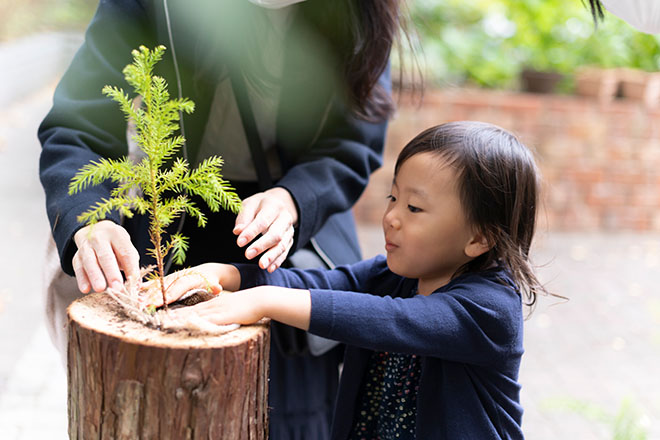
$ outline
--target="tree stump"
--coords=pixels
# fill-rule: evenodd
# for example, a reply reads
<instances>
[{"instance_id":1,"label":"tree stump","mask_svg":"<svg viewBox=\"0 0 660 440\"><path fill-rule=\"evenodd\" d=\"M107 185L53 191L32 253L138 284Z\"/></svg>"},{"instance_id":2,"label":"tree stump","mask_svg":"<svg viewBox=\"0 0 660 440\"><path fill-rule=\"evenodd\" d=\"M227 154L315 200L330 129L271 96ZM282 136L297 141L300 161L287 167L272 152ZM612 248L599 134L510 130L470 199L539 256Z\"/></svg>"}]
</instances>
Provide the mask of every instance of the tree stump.
<instances>
[{"instance_id":1,"label":"tree stump","mask_svg":"<svg viewBox=\"0 0 660 440\"><path fill-rule=\"evenodd\" d=\"M245 326L223 335L192 335L188 332L165 332L147 327L126 317L118 304L106 294L90 294L76 301L69 307L68 354L68 398L69 438L77 439L266 439L268 430L267 405L269 346L270 335L268 322Z\"/></svg>"}]
</instances>

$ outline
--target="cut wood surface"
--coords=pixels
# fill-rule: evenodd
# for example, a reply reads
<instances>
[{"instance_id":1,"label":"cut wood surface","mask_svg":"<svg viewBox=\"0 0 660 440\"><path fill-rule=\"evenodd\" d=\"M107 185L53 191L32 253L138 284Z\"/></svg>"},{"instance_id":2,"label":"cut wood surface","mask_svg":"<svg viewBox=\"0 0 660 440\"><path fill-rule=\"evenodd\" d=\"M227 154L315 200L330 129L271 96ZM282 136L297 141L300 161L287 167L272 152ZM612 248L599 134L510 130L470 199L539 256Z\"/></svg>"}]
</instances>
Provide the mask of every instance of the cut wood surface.
<instances>
[{"instance_id":1,"label":"cut wood surface","mask_svg":"<svg viewBox=\"0 0 660 440\"><path fill-rule=\"evenodd\" d=\"M116 302L105 294L90 294L69 306L68 373L69 437L73 439L267 439L267 387L270 335L268 322L245 326L223 335L201 335L183 331L164 332L127 319Z\"/></svg>"}]
</instances>

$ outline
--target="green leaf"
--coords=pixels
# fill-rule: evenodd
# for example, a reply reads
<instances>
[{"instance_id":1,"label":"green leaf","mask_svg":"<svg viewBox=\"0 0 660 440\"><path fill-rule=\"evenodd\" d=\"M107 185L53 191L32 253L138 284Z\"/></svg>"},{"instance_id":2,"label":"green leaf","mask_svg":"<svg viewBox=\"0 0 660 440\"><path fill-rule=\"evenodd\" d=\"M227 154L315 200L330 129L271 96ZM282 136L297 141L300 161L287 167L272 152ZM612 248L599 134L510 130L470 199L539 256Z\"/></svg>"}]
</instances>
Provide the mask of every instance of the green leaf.
<instances>
[{"instance_id":1,"label":"green leaf","mask_svg":"<svg viewBox=\"0 0 660 440\"><path fill-rule=\"evenodd\" d=\"M159 221L162 225L166 227L172 223L174 219L186 210L187 206L190 202L186 196L181 195L177 197L164 200L159 206L156 214Z\"/></svg>"},{"instance_id":2,"label":"green leaf","mask_svg":"<svg viewBox=\"0 0 660 440\"><path fill-rule=\"evenodd\" d=\"M175 264L182 265L185 260L185 253L187 252L189 244L187 238L179 234L173 234L171 237L170 246L172 250L173 261Z\"/></svg>"},{"instance_id":3,"label":"green leaf","mask_svg":"<svg viewBox=\"0 0 660 440\"><path fill-rule=\"evenodd\" d=\"M208 205L212 211L217 212L221 207L236 213L240 212L241 206L240 198L236 195L232 186L227 181L223 180L220 172L223 162L221 158L217 156L212 156L205 160L184 179L182 183L183 188L188 191L201 197Z\"/></svg>"},{"instance_id":4,"label":"green leaf","mask_svg":"<svg viewBox=\"0 0 660 440\"><path fill-rule=\"evenodd\" d=\"M102 158L96 162L92 162L82 167L76 175L72 179L69 185L69 194L72 195L85 189L90 186L96 186L109 179L115 182L122 183L128 183L136 178L132 170L132 166L126 158L119 160Z\"/></svg>"},{"instance_id":5,"label":"green leaf","mask_svg":"<svg viewBox=\"0 0 660 440\"><path fill-rule=\"evenodd\" d=\"M89 224L93 224L108 217L112 211L116 211L125 216L130 218L134 215L131 209L135 203L135 198L115 197L114 198L106 199L105 198L98 202L90 209L77 217L78 223Z\"/></svg>"},{"instance_id":6,"label":"green leaf","mask_svg":"<svg viewBox=\"0 0 660 440\"><path fill-rule=\"evenodd\" d=\"M197 219L198 221L197 223L199 227L205 227L207 222L207 218L206 217L201 210L199 210L193 202L190 202L190 203L186 205L186 212L192 217Z\"/></svg>"}]
</instances>

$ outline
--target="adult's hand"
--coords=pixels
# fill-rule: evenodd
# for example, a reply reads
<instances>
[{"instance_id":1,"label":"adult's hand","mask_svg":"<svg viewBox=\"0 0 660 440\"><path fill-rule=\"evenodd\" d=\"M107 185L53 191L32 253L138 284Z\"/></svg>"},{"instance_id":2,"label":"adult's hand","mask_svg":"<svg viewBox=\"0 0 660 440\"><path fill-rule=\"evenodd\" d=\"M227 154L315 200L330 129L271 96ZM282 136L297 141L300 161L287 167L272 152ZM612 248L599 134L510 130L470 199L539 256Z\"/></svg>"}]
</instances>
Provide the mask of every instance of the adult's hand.
<instances>
[{"instance_id":1,"label":"adult's hand","mask_svg":"<svg viewBox=\"0 0 660 440\"><path fill-rule=\"evenodd\" d=\"M92 289L97 292L103 291L109 286L115 289L120 289L123 284L123 280L120 271L124 272L127 278L139 280L139 255L132 243L129 235L124 228L109 220L105 220L92 225L85 226L75 233L74 240L78 248L73 258L72 263L79 289L84 293L88 293Z\"/></svg>"},{"instance_id":2,"label":"adult's hand","mask_svg":"<svg viewBox=\"0 0 660 440\"><path fill-rule=\"evenodd\" d=\"M242 248L261 234L263 235L247 248L245 254L246 258L251 259L258 255L263 254L259 260L259 266L273 273L285 260L293 243L294 233L294 228L298 220L298 213L292 197L286 189L280 187L276 187L260 193L255 194L242 202L242 209L237 217L233 233L238 236L237 243Z\"/></svg>"}]
</instances>

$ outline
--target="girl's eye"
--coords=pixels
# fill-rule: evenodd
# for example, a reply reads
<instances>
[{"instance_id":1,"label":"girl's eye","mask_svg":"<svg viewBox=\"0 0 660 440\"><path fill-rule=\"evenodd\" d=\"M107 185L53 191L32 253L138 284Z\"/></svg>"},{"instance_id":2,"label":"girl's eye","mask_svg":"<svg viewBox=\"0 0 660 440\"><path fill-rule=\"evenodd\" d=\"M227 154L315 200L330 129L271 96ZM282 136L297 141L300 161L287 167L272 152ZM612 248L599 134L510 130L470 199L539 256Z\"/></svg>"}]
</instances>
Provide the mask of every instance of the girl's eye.
<instances>
[{"instance_id":1,"label":"girl's eye","mask_svg":"<svg viewBox=\"0 0 660 440\"><path fill-rule=\"evenodd\" d=\"M385 198L391 201L391 202L395 202L396 200L396 198L392 195L391 194L389 195Z\"/></svg>"},{"instance_id":2,"label":"girl's eye","mask_svg":"<svg viewBox=\"0 0 660 440\"><path fill-rule=\"evenodd\" d=\"M412 205L408 205L408 208L410 212L415 213L423 211L421 209L416 207Z\"/></svg>"}]
</instances>

